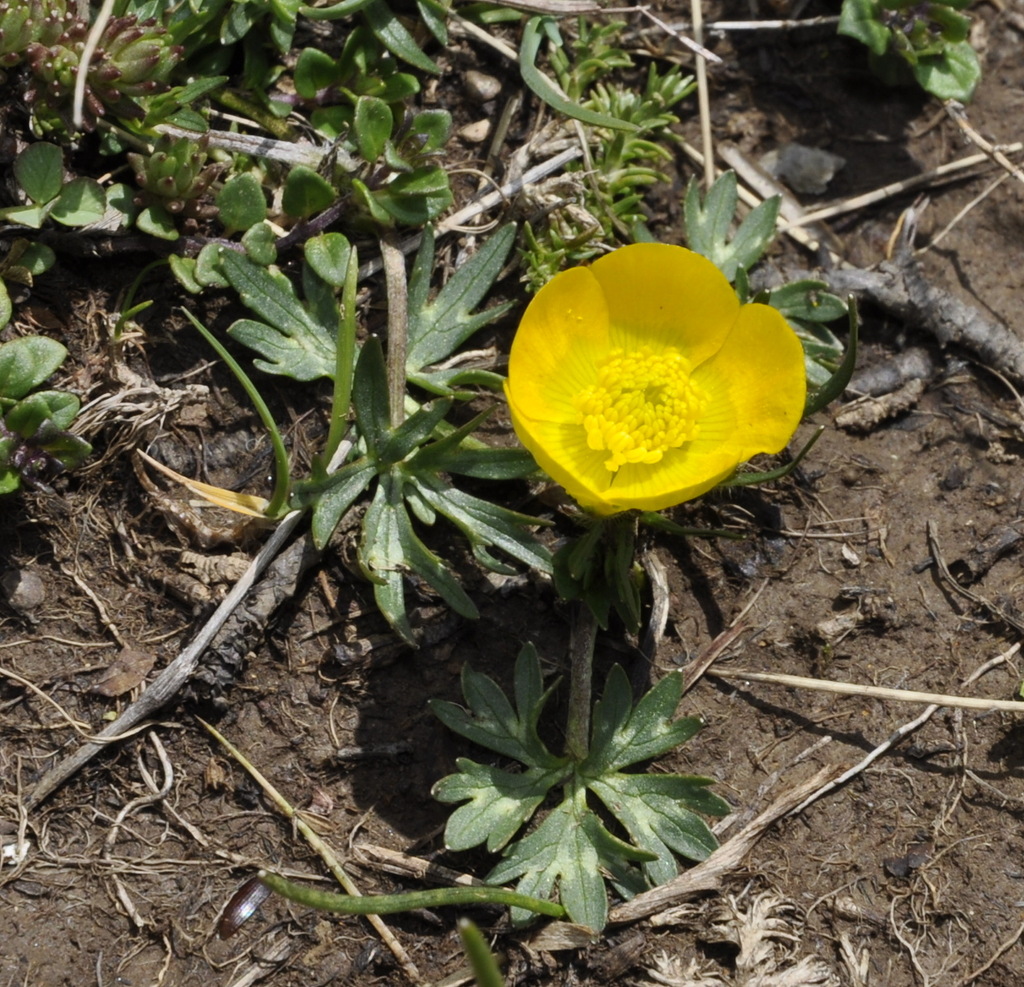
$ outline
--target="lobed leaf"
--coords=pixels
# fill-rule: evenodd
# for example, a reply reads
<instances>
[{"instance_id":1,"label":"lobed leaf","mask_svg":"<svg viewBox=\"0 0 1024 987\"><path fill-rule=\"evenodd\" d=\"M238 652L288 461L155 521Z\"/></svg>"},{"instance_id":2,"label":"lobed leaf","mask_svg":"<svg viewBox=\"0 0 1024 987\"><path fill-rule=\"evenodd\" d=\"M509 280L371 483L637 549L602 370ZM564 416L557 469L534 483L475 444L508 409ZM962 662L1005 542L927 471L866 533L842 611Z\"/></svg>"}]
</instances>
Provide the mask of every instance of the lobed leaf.
<instances>
[{"instance_id":1,"label":"lobed leaf","mask_svg":"<svg viewBox=\"0 0 1024 987\"><path fill-rule=\"evenodd\" d=\"M247 319L238 320L227 330L231 336L254 349L267 359L255 361L257 366L267 372L286 375L304 381L333 376L335 360L334 335L337 325L327 326L316 323L301 304L290 281L284 276L275 277L271 272L234 251L222 250L221 255L221 268L243 303L266 321L262 323Z\"/></svg>"},{"instance_id":2,"label":"lobed leaf","mask_svg":"<svg viewBox=\"0 0 1024 987\"><path fill-rule=\"evenodd\" d=\"M459 758L456 762L459 772L441 779L433 787L432 794L437 800L446 803L467 802L451 814L445 828L445 845L452 850L465 850L485 842L489 853L502 849L541 804L552 786L559 780L556 772L533 767L520 775L496 767L479 764L466 758Z\"/></svg>"},{"instance_id":3,"label":"lobed leaf","mask_svg":"<svg viewBox=\"0 0 1024 987\"><path fill-rule=\"evenodd\" d=\"M682 694L682 675L678 671L669 674L643 696L634 708L628 678L620 665L615 665L610 673L602 697L594 706L591 751L580 770L586 777L601 777L629 765L661 755L690 739L703 726L698 716L672 720Z\"/></svg>"},{"instance_id":4,"label":"lobed leaf","mask_svg":"<svg viewBox=\"0 0 1024 987\"><path fill-rule=\"evenodd\" d=\"M409 294L409 336L407 369L414 371L447 358L478 329L507 311L510 305L497 306L475 313L474 309L488 296L505 263L515 238L516 228L514 224L508 224L495 232L457 269L432 302L427 301L434 254L434 233L429 227L424 231L423 241L410 277Z\"/></svg>"}]
</instances>

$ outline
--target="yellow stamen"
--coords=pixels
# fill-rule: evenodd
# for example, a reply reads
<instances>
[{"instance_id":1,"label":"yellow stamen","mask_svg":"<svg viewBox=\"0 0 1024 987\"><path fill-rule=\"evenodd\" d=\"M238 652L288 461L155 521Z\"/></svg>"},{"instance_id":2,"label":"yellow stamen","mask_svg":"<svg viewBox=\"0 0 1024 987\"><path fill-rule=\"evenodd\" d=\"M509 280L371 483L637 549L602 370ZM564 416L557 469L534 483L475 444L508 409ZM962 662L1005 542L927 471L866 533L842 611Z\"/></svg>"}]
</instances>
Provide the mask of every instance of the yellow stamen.
<instances>
[{"instance_id":1,"label":"yellow stamen","mask_svg":"<svg viewBox=\"0 0 1024 987\"><path fill-rule=\"evenodd\" d=\"M699 431L698 421L706 402L705 394L691 381L689 361L673 346L654 351L645 346L631 353L616 348L598 367L597 383L581 391L573 400L580 422L586 430L588 445L593 450L607 450L611 455L603 465L613 473L626 464L655 464L668 450L678 448L696 437Z\"/></svg>"}]
</instances>

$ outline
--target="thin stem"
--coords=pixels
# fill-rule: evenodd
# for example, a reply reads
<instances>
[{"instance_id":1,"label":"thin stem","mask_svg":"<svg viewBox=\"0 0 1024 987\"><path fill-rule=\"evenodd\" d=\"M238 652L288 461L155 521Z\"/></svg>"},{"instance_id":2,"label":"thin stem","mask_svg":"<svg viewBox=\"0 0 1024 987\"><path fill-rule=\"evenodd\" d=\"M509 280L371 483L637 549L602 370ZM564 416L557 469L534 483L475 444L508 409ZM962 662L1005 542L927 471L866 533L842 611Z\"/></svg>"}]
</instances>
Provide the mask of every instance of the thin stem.
<instances>
[{"instance_id":1,"label":"thin stem","mask_svg":"<svg viewBox=\"0 0 1024 987\"><path fill-rule=\"evenodd\" d=\"M698 104L702 142L704 154L704 176L706 189L710 189L715 180L714 153L712 138L706 60L698 54L696 61L696 75L698 91ZM693 39L702 49L704 38L701 0L691 0L691 14Z\"/></svg>"},{"instance_id":2,"label":"thin stem","mask_svg":"<svg viewBox=\"0 0 1024 987\"><path fill-rule=\"evenodd\" d=\"M348 427L348 415L352 389L355 354L355 341L356 323L355 314L358 270L358 262L355 247L350 249L345 281L342 293L338 335L336 342L336 357L330 427L323 454L325 462L330 461L338 449Z\"/></svg>"},{"instance_id":3,"label":"thin stem","mask_svg":"<svg viewBox=\"0 0 1024 987\"><path fill-rule=\"evenodd\" d=\"M566 735L566 746L568 755L578 762L585 759L589 751L589 743L593 674L593 657L598 625L597 619L587 602L578 602L574 607L569 649L570 657L570 686Z\"/></svg>"},{"instance_id":4,"label":"thin stem","mask_svg":"<svg viewBox=\"0 0 1024 987\"><path fill-rule=\"evenodd\" d=\"M388 301L388 326L387 371L391 428L398 428L405 418L406 368L408 340L408 311L407 280L404 256L395 241L387 236L380 239L381 254Z\"/></svg>"},{"instance_id":5,"label":"thin stem","mask_svg":"<svg viewBox=\"0 0 1024 987\"><path fill-rule=\"evenodd\" d=\"M275 476L273 493L266 510L266 516L274 520L285 513L291 486L290 465L282 434L262 396L240 365L217 338L197 319L186 309L182 309L183 313L227 365L248 395L270 438L275 464Z\"/></svg>"},{"instance_id":6,"label":"thin stem","mask_svg":"<svg viewBox=\"0 0 1024 987\"><path fill-rule=\"evenodd\" d=\"M387 895L339 895L295 883L262 869L258 874L260 882L288 899L315 909L345 914L373 915L390 914L424 908L431 908L449 905L497 904L521 908L558 918L565 918L565 910L559 903L522 894L501 887L481 886L461 886Z\"/></svg>"}]
</instances>

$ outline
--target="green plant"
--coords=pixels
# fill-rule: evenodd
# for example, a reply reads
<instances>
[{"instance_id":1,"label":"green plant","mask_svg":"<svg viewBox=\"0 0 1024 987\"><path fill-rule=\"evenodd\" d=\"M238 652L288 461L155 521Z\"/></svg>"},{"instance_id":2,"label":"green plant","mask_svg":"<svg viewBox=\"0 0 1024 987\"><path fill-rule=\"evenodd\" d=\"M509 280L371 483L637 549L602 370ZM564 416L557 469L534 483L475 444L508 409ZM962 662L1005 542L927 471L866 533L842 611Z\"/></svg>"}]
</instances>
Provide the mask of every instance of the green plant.
<instances>
[{"instance_id":1,"label":"green plant","mask_svg":"<svg viewBox=\"0 0 1024 987\"><path fill-rule=\"evenodd\" d=\"M48 218L67 226L85 226L99 221L104 215L107 205L106 194L97 182L89 178L81 177L65 182L63 168L63 154L58 146L44 142L28 144L15 160L13 168L14 175L25 196L26 204L0 209L0 219L39 230Z\"/></svg>"},{"instance_id":2,"label":"green plant","mask_svg":"<svg viewBox=\"0 0 1024 987\"><path fill-rule=\"evenodd\" d=\"M525 82L555 110L589 125L590 161L568 167L569 177L579 174L575 188L569 192L564 178L548 200L536 203L545 216L543 222L531 221L525 228L527 281L535 291L563 268L591 258L607 249L608 243L631 241L643 230L644 215L640 207L645 189L668 178L658 170L657 163L672 158L663 140L669 126L678 121L672 109L695 89L692 78L673 68L661 74L652 64L641 89L620 80L616 74L632 68L632 58L614 44L624 25L620 22L598 25L580 19L575 40L566 45L552 17L533 17L525 24L520 52L520 68ZM548 55L555 82L539 70L535 63L542 39L548 39Z\"/></svg>"},{"instance_id":3,"label":"green plant","mask_svg":"<svg viewBox=\"0 0 1024 987\"><path fill-rule=\"evenodd\" d=\"M62 390L37 390L64 362L68 352L63 345L47 337L29 336L0 344L0 494L13 492L23 483L48 490L46 481L55 474L76 467L90 454L91 448L85 441L67 431L79 411L80 403L77 397Z\"/></svg>"},{"instance_id":4,"label":"green plant","mask_svg":"<svg viewBox=\"0 0 1024 987\"><path fill-rule=\"evenodd\" d=\"M634 706L628 680L620 665L611 670L602 699L595 706L589 748L585 754L553 755L538 734L538 724L554 686L544 689L537 652L529 644L521 651L515 667L515 707L493 681L466 666L463 671L464 706L433 700L430 707L449 729L522 765L516 772L462 758L457 761L458 771L435 784L434 796L445 803L466 803L452 813L445 830L446 846L457 850L485 844L490 851L503 850L503 857L486 880L500 885L516 879L518 892L544 898L556 888L571 920L600 932L607 920L606 880L627 898L678 873L675 855L703 861L718 843L698 814L725 815L729 804L706 789L713 780L690 775L627 773L622 769L670 752L695 734L702 722L696 717L672 719L681 697L683 676L677 672L666 677ZM560 791L559 801L537 827L519 839L513 839L553 791ZM600 813L608 813L629 836L629 843L609 830ZM513 908L513 921L524 922L532 915ZM599 812L589 799L596 798L602 807Z\"/></svg>"},{"instance_id":5,"label":"green plant","mask_svg":"<svg viewBox=\"0 0 1024 987\"><path fill-rule=\"evenodd\" d=\"M24 62L30 74L25 97L32 109L34 129L39 133L53 131L64 132L70 129L70 102L90 24L67 6L65 0L29 0L25 3L0 3L0 61L7 69ZM171 72L181 56L182 49L174 44L165 29L155 21L131 13L110 18L100 36L98 46L89 64L85 82L85 126L90 129L109 110L122 117L142 116L140 101L165 89Z\"/></svg>"},{"instance_id":6,"label":"green plant","mask_svg":"<svg viewBox=\"0 0 1024 987\"><path fill-rule=\"evenodd\" d=\"M130 153L126 156L135 173L135 181L141 191L134 197L134 205L142 210L135 216L135 224L141 231L163 239L174 240L180 236L174 219L178 216L193 219L211 215L217 211L208 204L203 205L202 198L221 169L218 165L207 165L206 142L202 137L195 141L183 138L161 137L150 155Z\"/></svg>"},{"instance_id":7,"label":"green plant","mask_svg":"<svg viewBox=\"0 0 1024 987\"><path fill-rule=\"evenodd\" d=\"M35 278L50 268L55 263L55 255L49 247L41 244L32 244L22 238L12 242L7 252L0 261L0 330L6 327L13 313L13 305L7 285L12 283L28 287L32 286Z\"/></svg>"},{"instance_id":8,"label":"green plant","mask_svg":"<svg viewBox=\"0 0 1024 987\"><path fill-rule=\"evenodd\" d=\"M328 377L334 384L330 430L325 450L316 457L311 478L292 483L279 431L247 376L231 361L280 449L274 495L265 510L271 517L287 504L298 509L311 508L315 543L325 545L344 514L367 492L371 501L362 519L358 561L373 586L379 609L405 641L416 643L406 606L405 584L409 575L431 586L456 612L475 618L477 610L449 568L429 549L416 532L413 519L428 526L443 516L462 532L480 564L505 574L512 570L492 554L495 549L524 564L550 571L550 557L527 530L540 522L463 491L450 482L453 474L494 481L521 477L534 469L531 457L519 450L495 449L471 438L486 413L457 428L443 421L456 400L474 395L466 387L501 383L494 373L431 365L450 356L471 334L505 310L507 305L475 311L490 290L510 250L515 231L511 225L495 233L431 300L429 290L434 255L432 234L427 230L409 282L407 341L401 375L439 397L421 406L407 396L398 415L389 395L389 375L379 341L368 338L355 358L355 254L342 234L327 234L306 241L302 275L303 299L288 278L242 254L210 245L189 265L179 260L180 276L200 289L205 284L230 285L258 319L238 319L228 330L230 336L259 353L257 368L305 382ZM327 465L340 444L352 395L357 441L355 458L330 473ZM340 310L335 292L344 287ZM221 345L215 344L223 358L231 359Z\"/></svg>"},{"instance_id":9,"label":"green plant","mask_svg":"<svg viewBox=\"0 0 1024 987\"><path fill-rule=\"evenodd\" d=\"M969 5L970 0L843 0L838 32L856 39L868 47L873 70L887 83L899 84L911 77L924 89L941 99L970 100L981 77L980 61L968 40L971 19L959 12Z\"/></svg>"}]
</instances>

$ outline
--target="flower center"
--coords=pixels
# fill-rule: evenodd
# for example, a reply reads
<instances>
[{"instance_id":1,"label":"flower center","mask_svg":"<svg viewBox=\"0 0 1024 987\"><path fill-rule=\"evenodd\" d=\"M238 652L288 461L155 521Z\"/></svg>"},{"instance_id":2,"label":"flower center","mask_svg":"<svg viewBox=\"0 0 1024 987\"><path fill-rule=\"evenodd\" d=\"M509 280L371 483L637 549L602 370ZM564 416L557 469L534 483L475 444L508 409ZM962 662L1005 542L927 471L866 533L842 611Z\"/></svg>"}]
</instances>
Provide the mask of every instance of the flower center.
<instances>
[{"instance_id":1,"label":"flower center","mask_svg":"<svg viewBox=\"0 0 1024 987\"><path fill-rule=\"evenodd\" d=\"M610 456L603 465L614 473L624 464L656 464L666 452L694 439L699 431L698 420L706 404L705 394L691 381L689 361L674 347L661 348L656 353L646 346L632 353L616 348L598 367L597 382L577 394L572 402L586 431L589 449L609 451Z\"/></svg>"}]
</instances>

